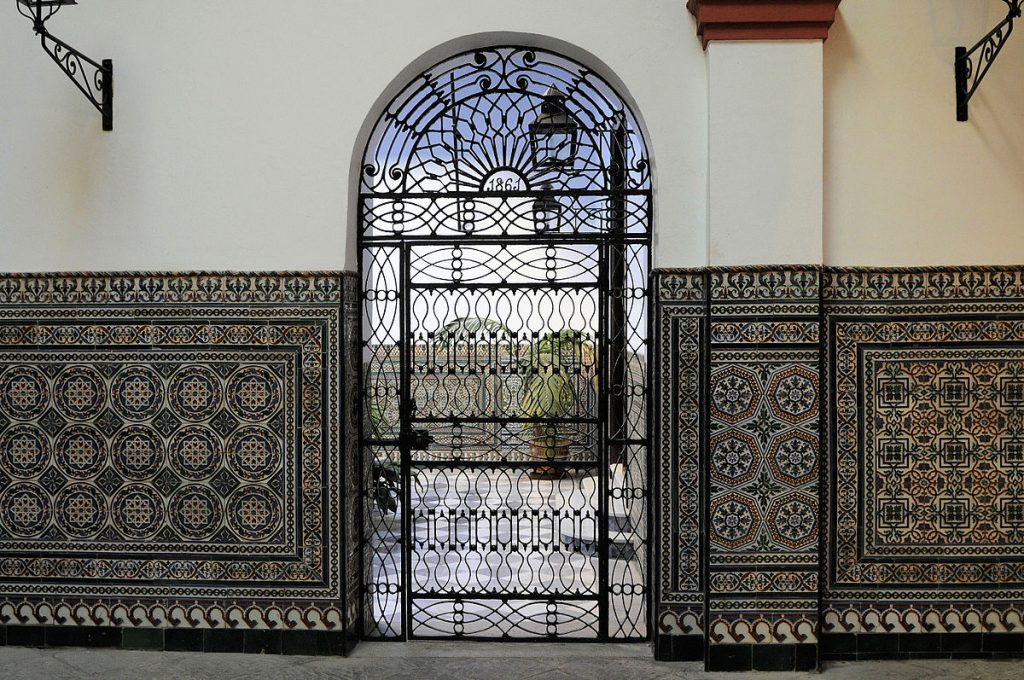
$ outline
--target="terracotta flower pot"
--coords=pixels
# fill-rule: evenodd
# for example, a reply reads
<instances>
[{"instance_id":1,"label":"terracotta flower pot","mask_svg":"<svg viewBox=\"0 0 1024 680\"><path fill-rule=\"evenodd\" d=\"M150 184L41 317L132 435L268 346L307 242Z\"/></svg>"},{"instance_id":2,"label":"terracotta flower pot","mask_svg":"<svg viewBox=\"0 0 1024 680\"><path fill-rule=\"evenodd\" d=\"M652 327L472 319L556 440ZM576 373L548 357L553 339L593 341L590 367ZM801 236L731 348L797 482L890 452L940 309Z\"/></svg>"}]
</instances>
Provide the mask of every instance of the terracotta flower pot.
<instances>
[{"instance_id":1,"label":"terracotta flower pot","mask_svg":"<svg viewBox=\"0 0 1024 680\"><path fill-rule=\"evenodd\" d=\"M528 454L530 458L549 461L563 461L569 459L570 451L570 440L550 435L546 436L542 435L531 439ZM563 472L552 466L541 466L534 469L529 476L535 479L556 479L561 477Z\"/></svg>"}]
</instances>

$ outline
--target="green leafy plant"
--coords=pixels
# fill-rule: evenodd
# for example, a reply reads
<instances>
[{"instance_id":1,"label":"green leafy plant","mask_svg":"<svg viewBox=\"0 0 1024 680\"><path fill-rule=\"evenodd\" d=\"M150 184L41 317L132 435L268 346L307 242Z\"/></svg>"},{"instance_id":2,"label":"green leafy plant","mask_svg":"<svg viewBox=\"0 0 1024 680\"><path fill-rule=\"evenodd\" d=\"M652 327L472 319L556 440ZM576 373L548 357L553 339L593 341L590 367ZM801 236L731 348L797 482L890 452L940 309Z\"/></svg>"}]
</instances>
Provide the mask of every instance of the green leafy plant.
<instances>
[{"instance_id":1,"label":"green leafy plant","mask_svg":"<svg viewBox=\"0 0 1024 680\"><path fill-rule=\"evenodd\" d=\"M539 420L530 424L531 452L550 460L567 456L569 442L562 437L557 420L570 416L579 400L578 389L584 379L596 380L596 354L594 346L581 332L566 329L546 334L530 347L529 355L521 361L521 368L526 375L520 401L523 416Z\"/></svg>"}]
</instances>

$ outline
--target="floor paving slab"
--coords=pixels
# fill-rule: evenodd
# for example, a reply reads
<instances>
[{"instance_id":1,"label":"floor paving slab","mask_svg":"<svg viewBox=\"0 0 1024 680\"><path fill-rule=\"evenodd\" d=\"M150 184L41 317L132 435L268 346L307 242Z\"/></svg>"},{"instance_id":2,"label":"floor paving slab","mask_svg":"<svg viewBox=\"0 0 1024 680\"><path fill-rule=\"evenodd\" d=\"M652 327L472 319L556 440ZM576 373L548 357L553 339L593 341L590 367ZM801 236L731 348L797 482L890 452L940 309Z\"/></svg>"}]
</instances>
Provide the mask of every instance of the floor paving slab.
<instances>
[{"instance_id":1,"label":"floor paving slab","mask_svg":"<svg viewBox=\"0 0 1024 680\"><path fill-rule=\"evenodd\" d=\"M262 678L273 680L556 680L693 680L701 678L727 680L755 677L772 680L998 680L1024 680L1024 660L987 661L981 660L932 660L841 662L829 663L821 675L810 673L704 673L700 663L667 663L654 661L646 645L510 644L486 643L363 643L349 658L138 651L64 648L39 649L0 647L0 679L7 680L256 680Z\"/></svg>"}]
</instances>

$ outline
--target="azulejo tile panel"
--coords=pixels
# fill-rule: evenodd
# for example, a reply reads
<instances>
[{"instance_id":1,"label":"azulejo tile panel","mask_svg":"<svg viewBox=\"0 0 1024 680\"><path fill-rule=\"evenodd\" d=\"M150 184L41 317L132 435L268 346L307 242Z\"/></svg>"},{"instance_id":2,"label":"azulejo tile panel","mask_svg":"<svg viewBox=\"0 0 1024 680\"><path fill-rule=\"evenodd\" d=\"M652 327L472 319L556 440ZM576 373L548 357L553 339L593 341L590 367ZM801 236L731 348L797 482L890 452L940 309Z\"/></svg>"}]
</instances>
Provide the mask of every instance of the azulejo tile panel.
<instances>
[{"instance_id":1,"label":"azulejo tile panel","mask_svg":"<svg viewBox=\"0 0 1024 680\"><path fill-rule=\"evenodd\" d=\"M818 404L817 350L775 351L715 351L710 400L712 427L709 456L711 480L710 537L715 554L746 553L814 552L817 548Z\"/></svg>"},{"instance_id":2,"label":"azulejo tile panel","mask_svg":"<svg viewBox=\"0 0 1024 680\"><path fill-rule=\"evenodd\" d=\"M659 602L664 632L673 632L668 601L694 586L705 591L703 627L711 644L809 643L818 639L819 632L944 633L1024 632L1024 481L1022 453L1024 385L1024 268L870 269L796 268L728 268L658 272L656 393L662 401L655 410L660 495L661 572ZM690 508L670 505L675 501L699 503L697 562L671 561L685 543L672 528L693 520ZM697 411L681 395L697 394Z\"/></svg>"},{"instance_id":3,"label":"azulejo tile panel","mask_svg":"<svg viewBox=\"0 0 1024 680\"><path fill-rule=\"evenodd\" d=\"M1019 448L1022 357L1021 342L1024 338L1024 287L1021 269L953 269L919 270L839 270L826 272L826 372L829 398L824 402L829 432L828 502L822 524L827 533L824 625L825 632L1018 632L1024 630L1024 537L1019 526L1022 487Z\"/></svg>"},{"instance_id":4,"label":"azulejo tile panel","mask_svg":"<svg viewBox=\"0 0 1024 680\"><path fill-rule=\"evenodd\" d=\"M1024 352L1021 348L979 349L953 346L948 348L862 349L864 485L862 559L915 559L933 557L979 562L1024 554Z\"/></svg>"},{"instance_id":5,"label":"azulejo tile panel","mask_svg":"<svg viewBox=\"0 0 1024 680\"><path fill-rule=\"evenodd\" d=\"M124 626L340 629L346 617L346 585L354 572L344 549L354 541L342 528L343 467L352 456L353 416L344 412L342 389L351 376L344 361L343 292L355 279L344 275L270 274L54 275L0 277L0 622Z\"/></svg>"},{"instance_id":6,"label":"azulejo tile panel","mask_svg":"<svg viewBox=\"0 0 1024 680\"><path fill-rule=\"evenodd\" d=\"M183 553L237 552L240 545L262 544L268 554L296 552L296 452L289 442L296 440L295 400L296 366L291 355L274 352L224 352L76 351L53 350L0 352L0 408L10 416L0 435L0 547L50 559L56 553L90 552L95 547L78 539L101 541L114 550L132 551L144 540L147 552L168 554L174 560ZM0 576L17 577L26 567L0 561Z\"/></svg>"},{"instance_id":7,"label":"azulejo tile panel","mask_svg":"<svg viewBox=\"0 0 1024 680\"><path fill-rule=\"evenodd\" d=\"M819 272L811 268L753 268L710 272L710 382L707 402L709 437L707 448L710 479L708 492L709 580L708 623L710 644L784 644L816 642L818 629L819 441L820 385L819 359L820 299Z\"/></svg>"},{"instance_id":8,"label":"azulejo tile panel","mask_svg":"<svg viewBox=\"0 0 1024 680\"><path fill-rule=\"evenodd\" d=\"M655 325L654 350L657 361L654 376L655 414L654 439L656 484L654 501L657 539L654 566L657 635L702 635L704 627L705 588L702 576L705 552L703 544L703 489L705 474L703 437L706 431L703 403L706 390L707 276L703 273L663 269L655 274Z\"/></svg>"}]
</instances>

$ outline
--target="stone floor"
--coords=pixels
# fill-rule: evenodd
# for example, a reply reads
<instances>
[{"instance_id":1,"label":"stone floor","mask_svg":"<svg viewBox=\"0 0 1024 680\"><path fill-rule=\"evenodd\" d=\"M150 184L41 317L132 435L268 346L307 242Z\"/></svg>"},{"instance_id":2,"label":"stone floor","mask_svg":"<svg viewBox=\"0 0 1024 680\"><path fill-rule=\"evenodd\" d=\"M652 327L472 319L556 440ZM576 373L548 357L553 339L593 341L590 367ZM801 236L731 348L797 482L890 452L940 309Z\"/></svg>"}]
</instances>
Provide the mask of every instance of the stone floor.
<instances>
[{"instance_id":1,"label":"stone floor","mask_svg":"<svg viewBox=\"0 0 1024 680\"><path fill-rule=\"evenodd\" d=\"M363 643L350 658L340 658L124 651L112 650L0 648L0 677L4 680L66 680L86 678L109 680L203 679L230 680L269 678L280 680L329 678L481 680L498 679L564 680L574 678L625 680L648 678L744 678L752 674L704 674L699 663L660 663L652 660L647 645L611 645L452 643ZM913 679L974 680L1019 680L1024 677L1024 660L1012 661L925 661L849 662L829 664L823 676L787 673L753 674L774 680L805 678L893 680Z\"/></svg>"}]
</instances>

